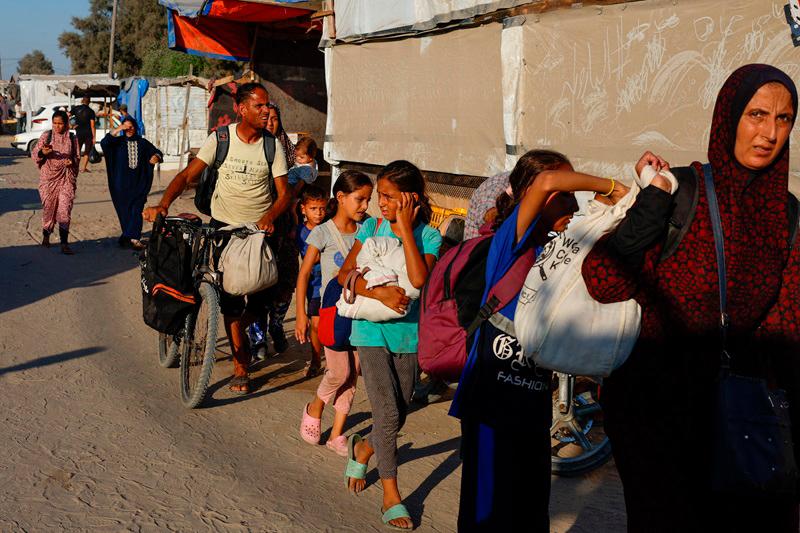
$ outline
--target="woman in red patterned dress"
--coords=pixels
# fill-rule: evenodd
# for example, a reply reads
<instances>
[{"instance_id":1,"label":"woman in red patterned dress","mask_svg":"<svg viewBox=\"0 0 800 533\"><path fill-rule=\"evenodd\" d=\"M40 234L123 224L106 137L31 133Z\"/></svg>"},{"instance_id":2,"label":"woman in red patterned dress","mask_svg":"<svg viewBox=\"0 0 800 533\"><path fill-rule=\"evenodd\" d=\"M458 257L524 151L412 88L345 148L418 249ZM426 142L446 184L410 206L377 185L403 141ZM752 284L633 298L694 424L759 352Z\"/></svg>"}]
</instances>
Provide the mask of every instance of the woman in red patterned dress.
<instances>
[{"instance_id":1,"label":"woman in red patterned dress","mask_svg":"<svg viewBox=\"0 0 800 533\"><path fill-rule=\"evenodd\" d=\"M68 238L72 207L74 202L78 169L79 154L76 137L68 132L68 118L65 111L59 110L52 115L53 129L42 134L32 152L32 157L40 171L40 182L39 189L42 206L42 216L43 246L49 247L51 233L58 222L62 253L69 255L74 253L68 244Z\"/></svg>"},{"instance_id":2,"label":"woman in red patterned dress","mask_svg":"<svg viewBox=\"0 0 800 533\"><path fill-rule=\"evenodd\" d=\"M672 256L659 260L672 204L666 183L645 188L616 231L599 242L584 262L583 272L590 294L601 303L636 299L642 307L642 326L639 340L627 362L606 380L602 398L606 428L624 487L629 531L798 531L798 508L796 498L723 497L711 490L712 427L716 378L720 362L719 289L714 240L700 163L694 161L700 198L691 225ZM731 74L718 95L713 115L708 153L719 203L725 242L728 299L734 372L768 378L787 390L793 409L795 442L799 444L800 412L800 245L790 250L788 215L789 136L797 110L797 92L791 79L784 72L767 65L745 65Z\"/></svg>"}]
</instances>

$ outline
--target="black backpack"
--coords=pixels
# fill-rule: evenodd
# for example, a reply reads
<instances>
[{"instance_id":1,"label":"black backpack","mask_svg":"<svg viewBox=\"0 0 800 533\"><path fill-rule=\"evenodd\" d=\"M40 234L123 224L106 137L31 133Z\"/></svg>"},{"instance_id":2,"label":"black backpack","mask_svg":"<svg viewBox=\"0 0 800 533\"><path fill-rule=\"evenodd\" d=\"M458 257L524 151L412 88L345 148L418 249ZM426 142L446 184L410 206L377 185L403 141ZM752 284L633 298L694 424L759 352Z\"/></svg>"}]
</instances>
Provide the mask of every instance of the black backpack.
<instances>
[{"instance_id":1,"label":"black backpack","mask_svg":"<svg viewBox=\"0 0 800 533\"><path fill-rule=\"evenodd\" d=\"M45 144L51 144L52 141L53 129L49 130L46 139ZM75 134L71 131L69 132L70 140L70 148L72 151L73 145L74 147Z\"/></svg>"},{"instance_id":2,"label":"black backpack","mask_svg":"<svg viewBox=\"0 0 800 533\"><path fill-rule=\"evenodd\" d=\"M153 329L165 334L177 334L183 329L186 316L197 303L193 277L193 254L192 245L187 236L168 223L159 214L153 225L151 237L146 248L140 256L142 300L144 322ZM195 222L200 225L199 217Z\"/></svg>"},{"instance_id":3,"label":"black backpack","mask_svg":"<svg viewBox=\"0 0 800 533\"><path fill-rule=\"evenodd\" d=\"M688 231L694 218L699 196L699 190L697 186L698 178L694 167L679 167L670 169L678 181L679 187L674 197L672 211L668 223L667 234L660 258L662 262L675 253L685 235ZM787 204L787 220L790 235L789 244L791 249L794 245L797 235L800 211L797 198L789 192Z\"/></svg>"},{"instance_id":4,"label":"black backpack","mask_svg":"<svg viewBox=\"0 0 800 533\"><path fill-rule=\"evenodd\" d=\"M214 164L203 169L194 198L195 207L202 213L206 215L211 215L211 203L218 177L218 170L225 160L229 151L230 141L229 126L220 126L216 131L217 144ZM268 131L263 129L264 147L264 154L268 164L269 180L272 193L274 199L276 194L272 172L272 165L274 161L277 139ZM272 138L272 142L267 141Z\"/></svg>"}]
</instances>

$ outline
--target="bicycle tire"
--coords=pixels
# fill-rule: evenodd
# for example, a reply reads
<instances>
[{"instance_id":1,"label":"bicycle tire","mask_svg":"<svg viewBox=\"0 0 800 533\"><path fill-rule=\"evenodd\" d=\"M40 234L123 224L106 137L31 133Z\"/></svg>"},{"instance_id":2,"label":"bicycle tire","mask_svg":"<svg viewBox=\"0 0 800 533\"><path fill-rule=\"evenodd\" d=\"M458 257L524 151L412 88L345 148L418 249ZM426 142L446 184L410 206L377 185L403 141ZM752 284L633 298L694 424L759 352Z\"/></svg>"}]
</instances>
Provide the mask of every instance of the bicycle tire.
<instances>
[{"instance_id":1,"label":"bicycle tire","mask_svg":"<svg viewBox=\"0 0 800 533\"><path fill-rule=\"evenodd\" d=\"M564 477L580 476L600 467L610 460L612 453L611 444L607 439L597 448L595 452L588 456L583 456L575 460L558 458L553 457L551 463L552 473Z\"/></svg>"},{"instance_id":2,"label":"bicycle tire","mask_svg":"<svg viewBox=\"0 0 800 533\"><path fill-rule=\"evenodd\" d=\"M612 456L611 444L598 418L598 413L601 413L597 400L597 387L591 384L590 391L580 395L573 393L572 401L574 422L578 426L572 426L573 432L568 432L569 426L565 427L558 419L556 402L557 398L554 392L554 410L553 423L551 430L552 453L551 458L551 469L553 474L566 477L583 475L601 466L610 460ZM574 429L581 429L584 444L590 445L590 449L577 445ZM592 381L579 377L578 380L583 380L583 385ZM571 445L573 449L566 455L562 455ZM580 453L575 454L575 449L581 449ZM567 430L566 435L559 432Z\"/></svg>"},{"instance_id":3,"label":"bicycle tire","mask_svg":"<svg viewBox=\"0 0 800 533\"><path fill-rule=\"evenodd\" d=\"M158 339L159 365L165 368L173 368L178 366L180 358L180 348L183 332L178 335L170 335L159 332Z\"/></svg>"},{"instance_id":4,"label":"bicycle tire","mask_svg":"<svg viewBox=\"0 0 800 533\"><path fill-rule=\"evenodd\" d=\"M209 283L201 282L199 289L200 303L197 307L187 318L187 322L181 354L180 389L182 402L185 407L192 409L201 405L205 399L215 360L219 318L220 314L219 303L219 295L216 288Z\"/></svg>"}]
</instances>

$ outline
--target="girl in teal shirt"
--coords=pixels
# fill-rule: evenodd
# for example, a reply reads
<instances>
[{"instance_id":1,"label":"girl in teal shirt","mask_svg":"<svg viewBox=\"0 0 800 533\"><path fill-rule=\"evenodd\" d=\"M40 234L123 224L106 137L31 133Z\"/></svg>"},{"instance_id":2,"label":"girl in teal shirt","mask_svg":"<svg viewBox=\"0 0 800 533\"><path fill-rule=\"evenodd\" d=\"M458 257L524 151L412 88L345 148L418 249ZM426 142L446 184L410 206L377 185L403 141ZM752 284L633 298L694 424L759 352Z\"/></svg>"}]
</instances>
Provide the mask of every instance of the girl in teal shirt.
<instances>
[{"instance_id":1,"label":"girl in teal shirt","mask_svg":"<svg viewBox=\"0 0 800 533\"><path fill-rule=\"evenodd\" d=\"M345 480L349 489L357 493L364 489L367 464L373 454L377 455L378 469L384 492L382 512L383 522L400 529L412 529L413 523L399 493L397 481L397 435L405 420L417 372L417 356L419 301L407 298L402 288L385 286L368 289L362 277L356 284L356 294L376 299L400 313L408 312L403 318L379 323L354 319L350 341L359 352L363 379L372 408L373 428L369 441L354 433L348 441L348 464L345 474ZM419 169L408 161L395 161L383 168L376 179L381 218L366 220L356 235L356 241L339 273L339 282L344 284L349 272L356 267L356 258L366 239L375 236L392 237L402 241L409 279L415 287L422 288L438 256L441 240L440 233L429 225L432 212L425 190L425 181Z\"/></svg>"}]
</instances>

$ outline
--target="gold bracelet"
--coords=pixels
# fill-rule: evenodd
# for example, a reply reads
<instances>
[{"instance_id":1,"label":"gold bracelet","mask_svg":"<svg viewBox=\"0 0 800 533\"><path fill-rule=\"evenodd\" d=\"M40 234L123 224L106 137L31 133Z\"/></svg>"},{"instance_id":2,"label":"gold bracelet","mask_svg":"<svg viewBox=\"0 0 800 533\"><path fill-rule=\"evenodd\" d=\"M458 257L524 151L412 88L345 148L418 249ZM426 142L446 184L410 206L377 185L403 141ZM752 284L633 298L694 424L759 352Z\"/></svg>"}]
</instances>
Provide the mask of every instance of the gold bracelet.
<instances>
[{"instance_id":1,"label":"gold bracelet","mask_svg":"<svg viewBox=\"0 0 800 533\"><path fill-rule=\"evenodd\" d=\"M608 193L602 194L600 195L604 197L608 197L614 192L615 186L615 180L612 178L610 178L611 182L611 188L608 192Z\"/></svg>"}]
</instances>

